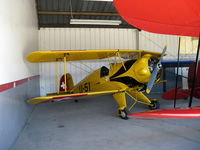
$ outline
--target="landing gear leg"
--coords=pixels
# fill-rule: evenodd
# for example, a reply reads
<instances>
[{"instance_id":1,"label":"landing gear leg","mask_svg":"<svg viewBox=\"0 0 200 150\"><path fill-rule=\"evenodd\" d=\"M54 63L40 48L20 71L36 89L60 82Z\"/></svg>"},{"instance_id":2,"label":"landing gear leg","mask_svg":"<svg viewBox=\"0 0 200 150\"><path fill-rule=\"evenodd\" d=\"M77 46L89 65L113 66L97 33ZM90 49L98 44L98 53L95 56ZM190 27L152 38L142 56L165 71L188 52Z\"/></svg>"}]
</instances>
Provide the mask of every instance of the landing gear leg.
<instances>
[{"instance_id":1,"label":"landing gear leg","mask_svg":"<svg viewBox=\"0 0 200 150\"><path fill-rule=\"evenodd\" d=\"M119 115L122 119L127 120L128 118L128 110L126 108L122 110L119 109L118 112Z\"/></svg>"},{"instance_id":2,"label":"landing gear leg","mask_svg":"<svg viewBox=\"0 0 200 150\"><path fill-rule=\"evenodd\" d=\"M121 118L127 120L128 118L127 114L128 116L128 110L126 108L127 106L126 101L125 92L119 92L121 93L117 93L113 94L113 96L118 105L119 105L118 114Z\"/></svg>"},{"instance_id":3,"label":"landing gear leg","mask_svg":"<svg viewBox=\"0 0 200 150\"><path fill-rule=\"evenodd\" d=\"M149 109L153 110L158 109L160 108L160 104L158 100L159 99L154 99L152 100L151 101L151 105L149 105Z\"/></svg>"}]
</instances>

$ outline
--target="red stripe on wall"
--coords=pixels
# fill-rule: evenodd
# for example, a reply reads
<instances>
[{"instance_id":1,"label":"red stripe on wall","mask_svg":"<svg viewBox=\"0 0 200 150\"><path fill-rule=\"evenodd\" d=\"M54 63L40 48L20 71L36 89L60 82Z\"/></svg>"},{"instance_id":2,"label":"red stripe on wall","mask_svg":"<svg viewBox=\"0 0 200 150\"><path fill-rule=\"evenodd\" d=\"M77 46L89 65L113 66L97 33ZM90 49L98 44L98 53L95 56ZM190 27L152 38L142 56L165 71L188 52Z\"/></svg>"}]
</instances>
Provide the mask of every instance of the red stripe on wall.
<instances>
[{"instance_id":1,"label":"red stripe on wall","mask_svg":"<svg viewBox=\"0 0 200 150\"><path fill-rule=\"evenodd\" d=\"M0 85L0 92L10 89L14 87L14 83L12 82L10 83L8 83Z\"/></svg>"},{"instance_id":2,"label":"red stripe on wall","mask_svg":"<svg viewBox=\"0 0 200 150\"><path fill-rule=\"evenodd\" d=\"M15 87L25 83L28 82L28 81L36 78L40 76L38 75L34 75L36 76L33 76L19 80L4 84L0 85L0 92L2 92L8 90L12 88L16 88Z\"/></svg>"},{"instance_id":3,"label":"red stripe on wall","mask_svg":"<svg viewBox=\"0 0 200 150\"><path fill-rule=\"evenodd\" d=\"M15 81L15 86L18 86L28 81L28 78L24 78L26 79L23 79Z\"/></svg>"}]
</instances>

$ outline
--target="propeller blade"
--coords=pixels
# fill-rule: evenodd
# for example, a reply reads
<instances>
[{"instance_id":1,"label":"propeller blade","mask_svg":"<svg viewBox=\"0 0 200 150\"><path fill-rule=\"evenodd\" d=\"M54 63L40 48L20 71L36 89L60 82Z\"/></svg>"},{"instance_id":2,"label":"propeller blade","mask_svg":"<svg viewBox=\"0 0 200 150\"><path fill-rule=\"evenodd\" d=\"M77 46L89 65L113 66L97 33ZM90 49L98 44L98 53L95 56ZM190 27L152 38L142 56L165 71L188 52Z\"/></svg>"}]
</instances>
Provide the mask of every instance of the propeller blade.
<instances>
[{"instance_id":1,"label":"propeller blade","mask_svg":"<svg viewBox=\"0 0 200 150\"><path fill-rule=\"evenodd\" d=\"M160 57L160 61L158 62L161 62L162 61L167 49L167 44L164 48L162 53Z\"/></svg>"},{"instance_id":2,"label":"propeller blade","mask_svg":"<svg viewBox=\"0 0 200 150\"><path fill-rule=\"evenodd\" d=\"M147 93L149 94L153 86L156 79L158 73L161 68L162 67L161 62L164 56L167 49L167 46L165 46L160 57L160 59L157 64L156 64L152 73L149 81L147 85L146 92Z\"/></svg>"},{"instance_id":3,"label":"propeller blade","mask_svg":"<svg viewBox=\"0 0 200 150\"><path fill-rule=\"evenodd\" d=\"M130 114L128 114L128 117L132 118L143 119L187 119L196 118L200 118L200 106L196 106L194 107L181 108L171 109L164 109L148 111L136 113Z\"/></svg>"},{"instance_id":4,"label":"propeller blade","mask_svg":"<svg viewBox=\"0 0 200 150\"><path fill-rule=\"evenodd\" d=\"M153 86L156 79L158 73L160 69L161 68L157 68L159 67L157 63L156 65L156 68L154 68L154 71L153 71L149 81L147 85L146 92L147 93L149 94Z\"/></svg>"}]
</instances>

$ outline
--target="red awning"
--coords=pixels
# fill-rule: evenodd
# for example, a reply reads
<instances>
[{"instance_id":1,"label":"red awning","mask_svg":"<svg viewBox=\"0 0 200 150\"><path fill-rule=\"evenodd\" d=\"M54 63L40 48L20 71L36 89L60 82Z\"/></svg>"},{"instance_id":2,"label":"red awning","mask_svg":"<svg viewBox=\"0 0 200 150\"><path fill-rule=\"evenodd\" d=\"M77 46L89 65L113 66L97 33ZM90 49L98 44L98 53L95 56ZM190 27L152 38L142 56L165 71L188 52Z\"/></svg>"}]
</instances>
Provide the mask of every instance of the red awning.
<instances>
[{"instance_id":1,"label":"red awning","mask_svg":"<svg viewBox=\"0 0 200 150\"><path fill-rule=\"evenodd\" d=\"M198 37L200 32L200 0L114 0L114 3L116 8L123 19L125 20L130 24L140 29L145 30L151 32L164 34L181 35L189 36Z\"/></svg>"}]
</instances>

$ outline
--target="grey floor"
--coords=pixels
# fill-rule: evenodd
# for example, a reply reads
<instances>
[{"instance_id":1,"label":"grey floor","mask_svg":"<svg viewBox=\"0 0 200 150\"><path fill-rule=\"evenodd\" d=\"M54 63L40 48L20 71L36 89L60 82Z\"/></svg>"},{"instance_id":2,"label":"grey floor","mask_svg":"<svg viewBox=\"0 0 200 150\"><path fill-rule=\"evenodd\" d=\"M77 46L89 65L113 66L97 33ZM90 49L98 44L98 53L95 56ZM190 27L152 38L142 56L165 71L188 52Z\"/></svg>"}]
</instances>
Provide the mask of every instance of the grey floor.
<instances>
[{"instance_id":1,"label":"grey floor","mask_svg":"<svg viewBox=\"0 0 200 150\"><path fill-rule=\"evenodd\" d=\"M123 120L117 117L116 114L117 106L111 96L101 96L84 100L80 100L77 104L73 101L51 104L43 104L37 105L25 127L12 149L15 150L200 150L200 119L185 119L177 120L179 119L166 120L162 119L156 120L143 120L135 119ZM172 108L173 102L161 100L161 108ZM137 104L133 112L148 110L146 106ZM187 100L178 101L178 106L187 106ZM194 100L194 105L200 105L200 100ZM150 97L157 97L160 99L159 95L154 94Z\"/></svg>"}]
</instances>

